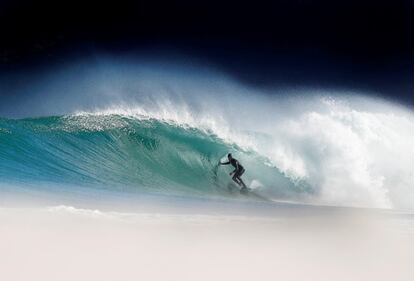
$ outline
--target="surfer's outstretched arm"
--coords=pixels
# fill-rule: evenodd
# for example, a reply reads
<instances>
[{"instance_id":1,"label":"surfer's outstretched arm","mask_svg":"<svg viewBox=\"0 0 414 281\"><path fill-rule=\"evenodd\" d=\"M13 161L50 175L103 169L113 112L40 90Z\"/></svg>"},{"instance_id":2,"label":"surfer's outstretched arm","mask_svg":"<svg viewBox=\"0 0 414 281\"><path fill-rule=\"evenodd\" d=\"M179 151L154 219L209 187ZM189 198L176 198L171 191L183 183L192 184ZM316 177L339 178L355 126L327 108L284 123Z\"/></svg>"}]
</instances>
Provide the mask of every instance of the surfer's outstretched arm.
<instances>
[{"instance_id":1,"label":"surfer's outstretched arm","mask_svg":"<svg viewBox=\"0 0 414 281\"><path fill-rule=\"evenodd\" d=\"M219 160L219 165L229 165L230 164L229 160L228 162L220 162Z\"/></svg>"}]
</instances>

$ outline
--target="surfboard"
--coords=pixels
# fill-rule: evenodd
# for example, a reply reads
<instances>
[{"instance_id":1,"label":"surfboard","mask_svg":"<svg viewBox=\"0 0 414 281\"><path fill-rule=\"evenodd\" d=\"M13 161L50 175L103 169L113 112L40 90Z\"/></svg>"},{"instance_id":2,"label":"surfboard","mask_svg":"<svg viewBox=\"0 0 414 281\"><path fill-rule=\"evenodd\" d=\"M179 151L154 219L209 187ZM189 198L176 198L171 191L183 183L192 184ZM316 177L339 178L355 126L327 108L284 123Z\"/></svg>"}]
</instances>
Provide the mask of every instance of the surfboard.
<instances>
[{"instance_id":1,"label":"surfboard","mask_svg":"<svg viewBox=\"0 0 414 281\"><path fill-rule=\"evenodd\" d=\"M271 200L259 194L253 190L249 188L244 189L246 190L242 189L240 191L241 194L249 197L253 197L253 198L265 201L271 201Z\"/></svg>"},{"instance_id":2,"label":"surfboard","mask_svg":"<svg viewBox=\"0 0 414 281\"><path fill-rule=\"evenodd\" d=\"M256 200L265 201L271 201L271 200L261 195L256 191L248 187L246 189L242 189L234 183L232 182L233 183L229 183L227 186L228 191L232 194L239 194L243 196L245 196L256 199Z\"/></svg>"}]
</instances>

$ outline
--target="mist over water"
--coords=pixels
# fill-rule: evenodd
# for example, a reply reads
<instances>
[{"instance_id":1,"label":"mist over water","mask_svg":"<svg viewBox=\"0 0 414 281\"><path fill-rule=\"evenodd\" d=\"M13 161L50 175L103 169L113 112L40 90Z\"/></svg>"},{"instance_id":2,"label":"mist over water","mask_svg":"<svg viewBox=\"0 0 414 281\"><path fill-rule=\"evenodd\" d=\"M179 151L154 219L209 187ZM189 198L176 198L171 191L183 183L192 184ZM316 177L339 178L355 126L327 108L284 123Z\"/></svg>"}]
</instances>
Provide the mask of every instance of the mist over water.
<instances>
[{"instance_id":1,"label":"mist over water","mask_svg":"<svg viewBox=\"0 0 414 281\"><path fill-rule=\"evenodd\" d=\"M279 89L265 91L245 86L219 71L196 64L183 66L178 63L152 63L114 60L100 58L93 62L76 63L35 79L32 85L27 85L22 99L13 99L16 105L13 109L7 103L0 107L3 117L27 117L46 116L42 118L20 120L2 119L0 123L0 166L4 167L0 176L10 181L27 173L34 175L28 179L54 182L60 178L71 183L82 184L82 180L105 186L125 186L160 192L166 190L170 193L225 196L221 189L230 179L226 177L226 170L221 168L214 174L214 164L228 152L233 152L245 167L247 182L271 199L291 200L317 204L404 209L414 209L414 170L412 166L414 155L411 145L414 140L414 114L410 109L361 93L330 90L300 89ZM37 149L41 153L47 150L49 159L44 166L35 164L35 157L31 153ZM96 165L106 159L105 166Z\"/></svg>"}]
</instances>

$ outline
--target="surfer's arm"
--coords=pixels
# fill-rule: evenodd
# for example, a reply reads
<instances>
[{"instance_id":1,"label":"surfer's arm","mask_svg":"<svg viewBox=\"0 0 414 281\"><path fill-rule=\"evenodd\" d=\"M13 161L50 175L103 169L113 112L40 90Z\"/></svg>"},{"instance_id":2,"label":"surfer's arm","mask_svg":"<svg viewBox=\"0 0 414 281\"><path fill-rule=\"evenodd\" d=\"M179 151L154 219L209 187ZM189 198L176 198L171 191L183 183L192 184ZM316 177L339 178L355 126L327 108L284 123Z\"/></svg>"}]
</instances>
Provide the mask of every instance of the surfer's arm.
<instances>
[{"instance_id":1,"label":"surfer's arm","mask_svg":"<svg viewBox=\"0 0 414 281\"><path fill-rule=\"evenodd\" d=\"M220 162L219 160L219 165L226 165L230 164L229 160L228 162Z\"/></svg>"}]
</instances>

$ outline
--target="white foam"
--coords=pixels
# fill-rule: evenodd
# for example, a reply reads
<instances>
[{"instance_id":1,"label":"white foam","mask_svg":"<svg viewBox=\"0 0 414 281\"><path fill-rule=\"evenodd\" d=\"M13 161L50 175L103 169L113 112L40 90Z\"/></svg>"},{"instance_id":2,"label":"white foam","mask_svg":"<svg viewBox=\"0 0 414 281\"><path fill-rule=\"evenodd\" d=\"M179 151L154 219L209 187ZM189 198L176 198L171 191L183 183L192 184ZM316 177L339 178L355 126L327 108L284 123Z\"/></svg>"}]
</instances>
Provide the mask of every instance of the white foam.
<instances>
[{"instance_id":1,"label":"white foam","mask_svg":"<svg viewBox=\"0 0 414 281\"><path fill-rule=\"evenodd\" d=\"M280 218L265 217L261 216L229 215L212 215L192 213L193 214L183 213L184 214L176 213L165 213L129 212L103 211L96 209L87 209L64 205L60 205L56 206L51 206L46 208L47 212L56 214L71 215L84 218L117 221L129 223L146 223L155 224L173 222L192 223L201 224L205 223L224 224L227 222L261 222L274 223L280 221Z\"/></svg>"},{"instance_id":2,"label":"white foam","mask_svg":"<svg viewBox=\"0 0 414 281\"><path fill-rule=\"evenodd\" d=\"M259 189L263 187L263 185L259 180L255 179L253 180L252 180L249 186L250 189L255 190Z\"/></svg>"}]
</instances>

